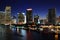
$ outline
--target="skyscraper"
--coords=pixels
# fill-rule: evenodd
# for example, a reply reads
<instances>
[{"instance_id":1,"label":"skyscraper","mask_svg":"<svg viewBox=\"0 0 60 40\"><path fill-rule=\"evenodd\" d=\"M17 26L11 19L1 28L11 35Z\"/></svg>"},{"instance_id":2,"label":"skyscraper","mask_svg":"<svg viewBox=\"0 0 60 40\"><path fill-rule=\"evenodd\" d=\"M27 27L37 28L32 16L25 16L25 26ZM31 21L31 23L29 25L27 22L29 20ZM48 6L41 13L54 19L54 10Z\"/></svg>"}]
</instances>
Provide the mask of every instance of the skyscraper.
<instances>
[{"instance_id":1,"label":"skyscraper","mask_svg":"<svg viewBox=\"0 0 60 40\"><path fill-rule=\"evenodd\" d=\"M5 23L8 23L8 25L11 21L11 6L6 6L5 11Z\"/></svg>"},{"instance_id":2,"label":"skyscraper","mask_svg":"<svg viewBox=\"0 0 60 40\"><path fill-rule=\"evenodd\" d=\"M23 24L24 22L24 16L21 11L20 13L19 11L18 16L18 24Z\"/></svg>"},{"instance_id":3,"label":"skyscraper","mask_svg":"<svg viewBox=\"0 0 60 40\"><path fill-rule=\"evenodd\" d=\"M39 15L38 17L38 15L34 15L34 23L37 24L38 24Z\"/></svg>"},{"instance_id":4,"label":"skyscraper","mask_svg":"<svg viewBox=\"0 0 60 40\"><path fill-rule=\"evenodd\" d=\"M54 24L55 26L56 22L56 9L54 8L50 9L48 9L48 23L50 24Z\"/></svg>"},{"instance_id":5,"label":"skyscraper","mask_svg":"<svg viewBox=\"0 0 60 40\"><path fill-rule=\"evenodd\" d=\"M0 12L0 24L4 24L5 18L5 12L1 11Z\"/></svg>"},{"instance_id":6,"label":"skyscraper","mask_svg":"<svg viewBox=\"0 0 60 40\"><path fill-rule=\"evenodd\" d=\"M26 23L32 23L33 18L32 17L33 13L32 15L32 9L30 8L26 10Z\"/></svg>"}]
</instances>

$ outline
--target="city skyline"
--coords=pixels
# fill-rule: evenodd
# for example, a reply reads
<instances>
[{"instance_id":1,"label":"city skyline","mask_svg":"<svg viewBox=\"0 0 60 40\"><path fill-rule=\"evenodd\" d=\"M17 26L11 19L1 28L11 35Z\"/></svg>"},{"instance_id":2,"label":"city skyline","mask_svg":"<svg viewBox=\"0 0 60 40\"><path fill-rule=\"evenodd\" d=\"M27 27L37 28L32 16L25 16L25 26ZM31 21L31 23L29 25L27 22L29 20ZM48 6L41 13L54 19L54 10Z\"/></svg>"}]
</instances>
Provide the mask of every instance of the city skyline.
<instances>
[{"instance_id":1,"label":"city skyline","mask_svg":"<svg viewBox=\"0 0 60 40\"><path fill-rule=\"evenodd\" d=\"M60 0L0 0L0 11L4 11L6 6L8 5L11 6L12 10L10 11L12 11L12 15L16 15L18 12L22 12L26 13L26 9L31 8L33 9L33 15L36 14L34 15L38 14L40 17L41 18L46 18L46 17L48 13L48 9L52 8L56 8L56 15L59 16L60 16L60 10L59 6L60 8L59 1Z\"/></svg>"}]
</instances>

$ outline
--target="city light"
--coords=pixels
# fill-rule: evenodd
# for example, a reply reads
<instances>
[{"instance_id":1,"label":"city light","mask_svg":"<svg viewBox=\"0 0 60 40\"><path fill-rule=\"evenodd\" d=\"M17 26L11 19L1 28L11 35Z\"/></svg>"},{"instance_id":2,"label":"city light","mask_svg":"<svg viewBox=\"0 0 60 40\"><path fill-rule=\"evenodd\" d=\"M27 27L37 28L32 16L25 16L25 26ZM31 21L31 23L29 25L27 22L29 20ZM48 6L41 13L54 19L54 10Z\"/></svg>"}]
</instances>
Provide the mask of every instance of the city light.
<instances>
[{"instance_id":1,"label":"city light","mask_svg":"<svg viewBox=\"0 0 60 40\"><path fill-rule=\"evenodd\" d=\"M21 13L24 15L25 15L25 13Z\"/></svg>"},{"instance_id":2,"label":"city light","mask_svg":"<svg viewBox=\"0 0 60 40\"><path fill-rule=\"evenodd\" d=\"M16 19L13 19L13 23L16 24Z\"/></svg>"},{"instance_id":3,"label":"city light","mask_svg":"<svg viewBox=\"0 0 60 40\"><path fill-rule=\"evenodd\" d=\"M38 18L38 24L40 24L40 20Z\"/></svg>"},{"instance_id":4,"label":"city light","mask_svg":"<svg viewBox=\"0 0 60 40\"><path fill-rule=\"evenodd\" d=\"M26 24L26 17L25 15L25 19L24 23Z\"/></svg>"},{"instance_id":5,"label":"city light","mask_svg":"<svg viewBox=\"0 0 60 40\"><path fill-rule=\"evenodd\" d=\"M33 9L30 8L26 10L28 10L29 11Z\"/></svg>"},{"instance_id":6,"label":"city light","mask_svg":"<svg viewBox=\"0 0 60 40\"><path fill-rule=\"evenodd\" d=\"M0 40L60 40L60 1L52 0L0 0Z\"/></svg>"},{"instance_id":7,"label":"city light","mask_svg":"<svg viewBox=\"0 0 60 40\"><path fill-rule=\"evenodd\" d=\"M26 17L25 13L21 13L24 15L24 20L23 24L26 24Z\"/></svg>"},{"instance_id":8,"label":"city light","mask_svg":"<svg viewBox=\"0 0 60 40\"><path fill-rule=\"evenodd\" d=\"M18 12L17 14L19 14Z\"/></svg>"}]
</instances>

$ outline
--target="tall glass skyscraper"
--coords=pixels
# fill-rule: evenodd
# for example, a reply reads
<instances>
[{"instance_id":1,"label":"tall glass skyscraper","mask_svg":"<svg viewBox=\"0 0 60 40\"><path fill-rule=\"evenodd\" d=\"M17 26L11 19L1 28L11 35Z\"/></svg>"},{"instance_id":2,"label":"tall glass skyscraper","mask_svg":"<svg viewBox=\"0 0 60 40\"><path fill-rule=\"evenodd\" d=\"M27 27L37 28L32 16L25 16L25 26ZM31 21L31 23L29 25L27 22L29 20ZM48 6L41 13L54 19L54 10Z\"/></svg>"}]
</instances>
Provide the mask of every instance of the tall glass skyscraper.
<instances>
[{"instance_id":1,"label":"tall glass skyscraper","mask_svg":"<svg viewBox=\"0 0 60 40\"><path fill-rule=\"evenodd\" d=\"M32 16L33 18L32 9L30 8L26 10L26 23L32 23L33 19Z\"/></svg>"},{"instance_id":2,"label":"tall glass skyscraper","mask_svg":"<svg viewBox=\"0 0 60 40\"><path fill-rule=\"evenodd\" d=\"M48 9L48 24L54 24L55 26L56 22L56 9L54 8L50 8L52 9Z\"/></svg>"}]
</instances>

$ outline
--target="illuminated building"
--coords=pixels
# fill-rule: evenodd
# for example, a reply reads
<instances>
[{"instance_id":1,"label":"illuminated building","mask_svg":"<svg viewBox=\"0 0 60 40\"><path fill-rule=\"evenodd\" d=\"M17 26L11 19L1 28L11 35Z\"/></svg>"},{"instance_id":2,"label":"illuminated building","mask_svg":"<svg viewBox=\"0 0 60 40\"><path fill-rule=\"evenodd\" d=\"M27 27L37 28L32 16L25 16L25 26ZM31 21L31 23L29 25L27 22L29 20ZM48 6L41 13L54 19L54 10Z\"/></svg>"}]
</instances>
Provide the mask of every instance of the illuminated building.
<instances>
[{"instance_id":1,"label":"illuminated building","mask_svg":"<svg viewBox=\"0 0 60 40\"><path fill-rule=\"evenodd\" d=\"M1 11L0 12L0 24L4 24L5 18L5 12Z\"/></svg>"},{"instance_id":2,"label":"illuminated building","mask_svg":"<svg viewBox=\"0 0 60 40\"><path fill-rule=\"evenodd\" d=\"M55 26L56 22L56 16L55 12L56 12L55 8L51 8L53 9L48 9L48 24L54 24Z\"/></svg>"},{"instance_id":3,"label":"illuminated building","mask_svg":"<svg viewBox=\"0 0 60 40\"><path fill-rule=\"evenodd\" d=\"M5 24L10 24L11 20L11 6L6 6L5 11Z\"/></svg>"},{"instance_id":4,"label":"illuminated building","mask_svg":"<svg viewBox=\"0 0 60 40\"><path fill-rule=\"evenodd\" d=\"M41 19L40 22L40 24L45 24L43 19Z\"/></svg>"},{"instance_id":5,"label":"illuminated building","mask_svg":"<svg viewBox=\"0 0 60 40\"><path fill-rule=\"evenodd\" d=\"M21 13L24 15L24 23L22 24L26 24L26 17L25 13Z\"/></svg>"},{"instance_id":6,"label":"illuminated building","mask_svg":"<svg viewBox=\"0 0 60 40\"><path fill-rule=\"evenodd\" d=\"M33 13L32 15L32 9L30 8L26 10L26 22L29 23L27 24L32 23L33 19L32 17Z\"/></svg>"},{"instance_id":7,"label":"illuminated building","mask_svg":"<svg viewBox=\"0 0 60 40\"><path fill-rule=\"evenodd\" d=\"M59 24L60 26L60 16L56 18L56 24Z\"/></svg>"},{"instance_id":8,"label":"illuminated building","mask_svg":"<svg viewBox=\"0 0 60 40\"><path fill-rule=\"evenodd\" d=\"M23 24L24 22L24 16L20 11L18 14L18 24Z\"/></svg>"},{"instance_id":9,"label":"illuminated building","mask_svg":"<svg viewBox=\"0 0 60 40\"><path fill-rule=\"evenodd\" d=\"M12 16L12 18L11 22L12 20L11 24L16 24L16 20L17 21L15 16Z\"/></svg>"},{"instance_id":10,"label":"illuminated building","mask_svg":"<svg viewBox=\"0 0 60 40\"><path fill-rule=\"evenodd\" d=\"M40 22L40 24L46 24L47 25L48 24L48 20L46 19L41 19Z\"/></svg>"},{"instance_id":11,"label":"illuminated building","mask_svg":"<svg viewBox=\"0 0 60 40\"><path fill-rule=\"evenodd\" d=\"M34 15L34 20L35 24L39 24L38 23L39 16L38 15Z\"/></svg>"}]
</instances>

